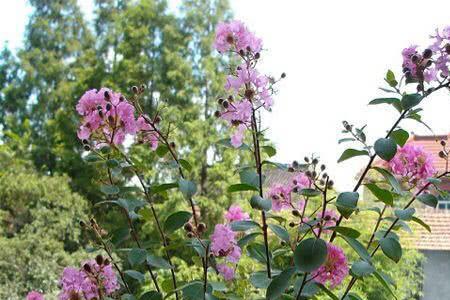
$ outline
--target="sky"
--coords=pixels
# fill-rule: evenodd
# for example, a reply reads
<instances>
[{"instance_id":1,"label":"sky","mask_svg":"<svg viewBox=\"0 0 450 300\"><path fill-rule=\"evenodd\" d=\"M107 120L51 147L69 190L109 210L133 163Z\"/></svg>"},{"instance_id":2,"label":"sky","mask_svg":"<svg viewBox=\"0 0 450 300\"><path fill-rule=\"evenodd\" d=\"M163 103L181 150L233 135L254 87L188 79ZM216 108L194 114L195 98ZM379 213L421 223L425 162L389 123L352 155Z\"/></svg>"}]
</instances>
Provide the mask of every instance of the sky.
<instances>
[{"instance_id":1,"label":"sky","mask_svg":"<svg viewBox=\"0 0 450 300\"><path fill-rule=\"evenodd\" d=\"M244 21L250 29L263 39L265 50L262 54L261 71L278 77L284 71L288 76L279 84L273 112L264 114L264 125L269 128L268 135L277 147L276 160L282 162L300 160L306 155L314 153L325 163L339 190L352 190L357 172L365 166L367 158L358 158L337 164L337 159L347 146L358 146L349 144L338 145L337 141L341 138L341 122L345 120L358 126L367 125L368 140L372 142L386 133L397 117L396 111L386 106L367 106L371 99L388 96L377 88L384 85L383 79L388 69L392 69L399 76L401 71L401 49L414 44L429 46L429 36L435 29L450 25L450 1L394 1L390 0L364 1L345 1L231 0L235 18ZM0 26L3 30L0 36L0 42L9 41L9 46L14 49L21 46L27 18L31 11L24 0L3 1L0 5ZM442 90L427 99L424 107L423 120L433 128L435 134L450 134L450 94ZM411 121L401 122L404 129L417 134L431 134L426 128ZM92 14L92 0L78 0L88 19Z\"/></svg>"}]
</instances>

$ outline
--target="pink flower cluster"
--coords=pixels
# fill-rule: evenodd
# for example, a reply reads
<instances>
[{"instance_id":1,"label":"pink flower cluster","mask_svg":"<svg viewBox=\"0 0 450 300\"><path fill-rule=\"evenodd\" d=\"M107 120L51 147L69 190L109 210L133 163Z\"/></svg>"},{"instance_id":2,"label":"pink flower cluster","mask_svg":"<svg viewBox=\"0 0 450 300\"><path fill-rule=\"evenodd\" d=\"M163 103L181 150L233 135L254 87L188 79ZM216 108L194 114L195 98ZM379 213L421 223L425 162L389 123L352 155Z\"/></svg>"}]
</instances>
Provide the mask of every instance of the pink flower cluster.
<instances>
[{"instance_id":1,"label":"pink flower cluster","mask_svg":"<svg viewBox=\"0 0 450 300\"><path fill-rule=\"evenodd\" d=\"M223 276L225 280L232 280L234 277L234 269L240 258L241 254L241 248L237 245L236 236L237 234L231 228L229 224L217 224L211 237L211 241L210 250L212 254L216 257L220 257L225 258L224 262L217 265L217 269L222 276ZM243 217L243 214L240 214L240 217Z\"/></svg>"},{"instance_id":2,"label":"pink flower cluster","mask_svg":"<svg viewBox=\"0 0 450 300\"><path fill-rule=\"evenodd\" d=\"M27 294L26 299L27 300L44 300L44 296L38 292L36 291L31 291Z\"/></svg>"},{"instance_id":3,"label":"pink flower cluster","mask_svg":"<svg viewBox=\"0 0 450 300\"><path fill-rule=\"evenodd\" d=\"M216 35L214 43L214 47L220 52L225 52L231 50L238 51L245 51L260 52L262 48L262 40L249 31L247 27L242 22L237 20L232 21L228 23L221 22L223 23L218 24L216 31Z\"/></svg>"},{"instance_id":4,"label":"pink flower cluster","mask_svg":"<svg viewBox=\"0 0 450 300\"><path fill-rule=\"evenodd\" d=\"M224 216L227 222L230 223L234 221L236 221L249 220L250 218L248 213L244 212L240 206L233 204L235 205L231 205L227 212L226 212Z\"/></svg>"},{"instance_id":5,"label":"pink flower cluster","mask_svg":"<svg viewBox=\"0 0 450 300\"><path fill-rule=\"evenodd\" d=\"M333 288L339 285L344 279L348 275L349 269L346 257L342 249L335 245L328 243L327 246L327 258L325 263L311 274L315 281L323 285L329 282L331 287Z\"/></svg>"},{"instance_id":6,"label":"pink flower cluster","mask_svg":"<svg viewBox=\"0 0 450 300\"><path fill-rule=\"evenodd\" d=\"M111 295L120 288L115 272L113 270L111 265L102 259L99 264L96 260L90 260L85 262L81 268L66 267L63 272L60 282L62 290L59 296L59 300L70 300L77 296L81 299L91 300L92 299L99 299L100 294L104 296Z\"/></svg>"},{"instance_id":7,"label":"pink flower cluster","mask_svg":"<svg viewBox=\"0 0 450 300\"><path fill-rule=\"evenodd\" d=\"M236 148L242 145L246 129L251 127L252 117L256 110L262 107L269 110L273 104L271 82L270 78L259 73L255 68L256 63L259 58L262 45L262 41L249 31L241 21L232 21L228 23L221 23L217 28L214 46L221 53L228 51L236 53L243 62L232 74L227 77L225 88L230 94L227 100L222 101L223 111L219 113L220 117L228 122L232 126L236 127L231 139L231 144Z\"/></svg>"},{"instance_id":8,"label":"pink flower cluster","mask_svg":"<svg viewBox=\"0 0 450 300\"><path fill-rule=\"evenodd\" d=\"M325 227L330 227L335 226L338 219L339 218L336 212L333 210L326 209L323 216L322 217L323 212L321 211L317 212L316 217L319 220L323 220L322 222L322 226ZM327 234L332 233L332 230L328 229L325 229L321 232ZM314 231L317 235L319 232L319 228L315 228Z\"/></svg>"},{"instance_id":9,"label":"pink flower cluster","mask_svg":"<svg viewBox=\"0 0 450 300\"><path fill-rule=\"evenodd\" d=\"M95 88L84 93L76 106L76 110L82 117L82 121L77 133L79 140L92 140L97 147L106 144L121 145L124 141L126 135L135 135L139 133L142 137L143 141L149 143L152 149L156 149L158 141L158 137L151 127L141 115L137 120L135 117L135 108L124 96L107 88L101 88L98 92Z\"/></svg>"},{"instance_id":10,"label":"pink flower cluster","mask_svg":"<svg viewBox=\"0 0 450 300\"><path fill-rule=\"evenodd\" d=\"M394 174L402 177L402 181L408 184L410 188L415 187L421 187L425 185L428 178L433 176L436 171L433 165L433 156L424 150L422 146L411 143L406 143L403 147L398 149L394 158L389 163L389 167Z\"/></svg>"},{"instance_id":11,"label":"pink flower cluster","mask_svg":"<svg viewBox=\"0 0 450 300\"><path fill-rule=\"evenodd\" d=\"M309 187L312 181L303 173L298 173L293 179L291 184L287 185L276 184L271 187L268 192L268 196L272 201L272 210L277 212L286 209L294 209L303 210L304 202L303 200L299 200L296 205L292 203L292 199L291 194L294 190L300 190Z\"/></svg>"},{"instance_id":12,"label":"pink flower cluster","mask_svg":"<svg viewBox=\"0 0 450 300\"><path fill-rule=\"evenodd\" d=\"M430 83L439 79L439 76L444 77L449 76L450 48L450 25L441 31L437 29L435 35L430 36L434 40L431 45L422 52L419 52L417 45L410 46L402 51L403 61L402 67L406 77L410 79Z\"/></svg>"}]
</instances>

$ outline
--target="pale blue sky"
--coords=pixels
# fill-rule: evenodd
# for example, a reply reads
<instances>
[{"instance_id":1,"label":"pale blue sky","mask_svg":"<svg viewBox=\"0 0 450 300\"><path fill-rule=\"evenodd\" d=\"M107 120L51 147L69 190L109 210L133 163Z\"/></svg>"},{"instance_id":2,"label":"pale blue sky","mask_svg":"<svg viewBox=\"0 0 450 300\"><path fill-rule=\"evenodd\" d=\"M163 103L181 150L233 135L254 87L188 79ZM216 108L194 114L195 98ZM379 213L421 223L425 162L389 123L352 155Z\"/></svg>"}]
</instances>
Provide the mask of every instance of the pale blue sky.
<instances>
[{"instance_id":1,"label":"pale blue sky","mask_svg":"<svg viewBox=\"0 0 450 300\"><path fill-rule=\"evenodd\" d=\"M427 37L438 27L450 25L450 1L430 0L425 2L421 0L405 1L380 0L376 1L337 1L333 0L305 1L231 0L236 18L241 19L264 40L264 46L268 51L262 54L262 70L277 76L285 71L288 76L279 87L279 93L275 98L274 112L265 115L265 124L270 127L269 135L278 148L277 160L284 162L299 159L309 153L316 151L329 166L339 188L348 190L353 184L355 175L365 163L365 158L342 163L338 168L336 161L345 146L336 144L340 137L341 121L344 119L359 125L368 124L368 137L371 141L383 135L396 117L396 113L386 107L368 107L367 102L374 98L385 95L377 89L383 84L383 77L387 69L391 67L398 75L401 69L401 49L412 44L428 45ZM0 25L2 29L0 44L9 39L10 48L20 47L27 18L31 11L24 0L3 0L0 5ZM450 97L447 90L428 98L423 118L434 129L436 134L450 133ZM427 129L412 122L404 122L404 128L415 133L428 134ZM92 0L78 0L88 17L92 11Z\"/></svg>"}]
</instances>

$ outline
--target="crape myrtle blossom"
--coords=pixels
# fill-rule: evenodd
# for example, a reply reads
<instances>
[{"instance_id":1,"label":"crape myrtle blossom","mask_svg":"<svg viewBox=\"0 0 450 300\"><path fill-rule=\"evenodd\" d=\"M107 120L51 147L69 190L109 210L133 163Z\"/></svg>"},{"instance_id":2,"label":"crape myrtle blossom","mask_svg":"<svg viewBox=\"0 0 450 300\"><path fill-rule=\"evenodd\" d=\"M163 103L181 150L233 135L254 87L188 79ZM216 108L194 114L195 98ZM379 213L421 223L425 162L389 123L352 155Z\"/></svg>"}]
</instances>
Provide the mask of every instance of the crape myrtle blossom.
<instances>
[{"instance_id":1,"label":"crape myrtle blossom","mask_svg":"<svg viewBox=\"0 0 450 300\"><path fill-rule=\"evenodd\" d=\"M60 300L83 299L89 300L94 299L99 299L99 295L109 296L119 289L119 284L115 273L112 268L111 264L100 256L99 256L94 260L89 260L85 262L81 268L65 267L60 281L60 285L62 290L58 297Z\"/></svg>"},{"instance_id":2,"label":"crape myrtle blossom","mask_svg":"<svg viewBox=\"0 0 450 300\"><path fill-rule=\"evenodd\" d=\"M223 264L217 264L217 269L218 271L223 277L226 281L230 281L230 280L234 279L235 275L235 268L227 264L221 263Z\"/></svg>"},{"instance_id":3,"label":"crape myrtle blossom","mask_svg":"<svg viewBox=\"0 0 450 300\"><path fill-rule=\"evenodd\" d=\"M244 212L240 206L235 204L233 205L231 205L227 212L226 212L224 216L227 222L230 223L234 221L238 221L249 220L250 218L248 213Z\"/></svg>"},{"instance_id":4,"label":"crape myrtle blossom","mask_svg":"<svg viewBox=\"0 0 450 300\"><path fill-rule=\"evenodd\" d=\"M308 188L311 184L311 180L303 173L299 173L293 177L292 184L285 185L281 184L275 184L271 186L268 192L268 196L272 202L272 210L276 212L286 209L297 209L303 211L305 203L303 199L300 199L295 205L292 201L292 192L297 192L305 188Z\"/></svg>"},{"instance_id":5,"label":"crape myrtle blossom","mask_svg":"<svg viewBox=\"0 0 450 300\"><path fill-rule=\"evenodd\" d=\"M346 256L341 248L337 246L327 242L327 258L324 264L314 271L311 274L315 281L323 285L329 282L331 289L341 284L345 277L348 275L349 269Z\"/></svg>"},{"instance_id":6,"label":"crape myrtle blossom","mask_svg":"<svg viewBox=\"0 0 450 300\"><path fill-rule=\"evenodd\" d=\"M255 52L260 52L262 48L262 40L254 35L252 32L251 33L242 21L234 20L228 23L223 22L217 25L216 34L214 43L214 47L221 53L231 50L238 51L236 52L249 50Z\"/></svg>"},{"instance_id":7,"label":"crape myrtle blossom","mask_svg":"<svg viewBox=\"0 0 450 300\"><path fill-rule=\"evenodd\" d=\"M396 154L393 159L390 160L388 164L393 174L400 176L403 182L409 185L409 188L417 187L419 188L424 186L428 178L432 177L436 171L433 165L433 156L424 150L422 146L412 143L408 143L398 149Z\"/></svg>"},{"instance_id":8,"label":"crape myrtle blossom","mask_svg":"<svg viewBox=\"0 0 450 300\"><path fill-rule=\"evenodd\" d=\"M330 227L335 226L337 221L339 217L335 211L334 210L326 209L324 213L321 211L317 212L316 217L318 220L322 220L322 226L325 227ZM324 229L323 228L322 233L332 233L332 230L328 229ZM317 235L319 232L319 228L315 228L314 231Z\"/></svg>"},{"instance_id":9,"label":"crape myrtle blossom","mask_svg":"<svg viewBox=\"0 0 450 300\"><path fill-rule=\"evenodd\" d=\"M415 45L406 48L402 51L403 63L402 65L404 74L408 80L431 83L437 81L441 78L449 76L450 50L450 25L441 31L437 29L434 35L430 35L433 40L431 45L422 51L419 51L419 46ZM419 85L420 89L424 88Z\"/></svg>"},{"instance_id":10,"label":"crape myrtle blossom","mask_svg":"<svg viewBox=\"0 0 450 300\"><path fill-rule=\"evenodd\" d=\"M153 127L149 124L148 123L143 116L139 116L137 119L136 123L137 129L140 135L140 142L149 144L149 145L152 150L156 150L158 146L159 141L157 132L153 129Z\"/></svg>"},{"instance_id":11,"label":"crape myrtle blossom","mask_svg":"<svg viewBox=\"0 0 450 300\"><path fill-rule=\"evenodd\" d=\"M237 245L236 236L237 234L231 228L228 224L216 224L214 231L210 238L211 239L210 250L212 254L216 257L224 258L225 262L217 265L217 269L219 273L223 276L225 280L230 280L234 278L234 269L230 266L237 264L240 258L241 254L241 248Z\"/></svg>"},{"instance_id":12,"label":"crape myrtle blossom","mask_svg":"<svg viewBox=\"0 0 450 300\"><path fill-rule=\"evenodd\" d=\"M27 294L26 299L27 300L44 300L44 296L38 292L36 291L31 291Z\"/></svg>"}]
</instances>

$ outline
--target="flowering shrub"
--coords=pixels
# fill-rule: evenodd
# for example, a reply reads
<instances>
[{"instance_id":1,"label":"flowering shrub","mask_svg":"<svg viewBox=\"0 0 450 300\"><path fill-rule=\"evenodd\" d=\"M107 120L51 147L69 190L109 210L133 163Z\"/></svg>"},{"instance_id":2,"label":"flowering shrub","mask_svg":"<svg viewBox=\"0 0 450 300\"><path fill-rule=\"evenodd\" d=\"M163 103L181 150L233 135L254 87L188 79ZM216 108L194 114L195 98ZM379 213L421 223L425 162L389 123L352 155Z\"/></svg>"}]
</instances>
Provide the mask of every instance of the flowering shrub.
<instances>
[{"instance_id":1,"label":"flowering shrub","mask_svg":"<svg viewBox=\"0 0 450 300\"><path fill-rule=\"evenodd\" d=\"M78 135L87 153L84 159L105 169L105 178L99 179L106 200L98 204L119 206L128 227L124 230L132 237L133 248L117 249L111 239L115 236L104 231L94 218L80 224L109 258L98 257L83 264L81 268L66 268L62 274L60 299L103 299L118 297L125 299L237 299L233 287L239 281L250 281L256 292L240 295L247 299L253 295L265 295L266 299L308 299L321 292L333 299L361 299L350 291L357 281L373 275L370 279L380 281L387 293L395 294L395 281L375 265L376 254L384 255L396 263L402 258L402 248L398 235L394 234L405 222L414 221L426 227L425 223L414 216L415 210L411 206L416 200L434 208L444 192L437 189L441 178L450 176L448 170L438 175L433 168L431 156L422 149L407 142L410 134L399 126L405 118L422 122L418 105L435 91L450 87L448 68L450 48L450 28L435 34L433 44L420 53L416 45L402 51L404 76L398 81L392 71L387 71L385 91L393 96L372 100L369 105L386 104L395 108L399 114L385 137L378 139L373 145L367 144L365 127L359 128L345 121L343 132L346 136L339 142L351 142L361 146L345 150L337 161L341 162L356 156L368 156L368 161L353 190L336 194L331 177L316 157L305 157L302 163L295 161L288 166L268 160L277 152L265 137L261 122L261 110L271 111L276 83L284 77L276 78L261 74L257 69L263 47L262 41L239 20L218 25L214 46L221 55L230 55L229 72L216 116L230 127L231 137L218 143L235 151L248 151L254 157L252 166L237 166L241 181L228 187L229 193L244 193L253 211L245 211L235 203L224 214L224 224L206 224L202 222L201 210L195 202L196 184L185 176L191 168L183 150L172 141L170 124L166 124L160 108L151 117L143 111L139 101L146 87L133 87L129 99L107 88L87 91L75 106L82 119ZM150 185L125 141L127 136L134 137L136 142L146 144L164 161L166 166L176 171L176 181ZM358 190L364 184L381 204L371 209L376 215L376 223L369 241L359 240L360 232L346 225L346 220L363 210L358 204L360 196ZM191 282L180 282L172 250L177 247L191 247L196 257L191 260L203 269L202 276ZM178 190L185 197L187 210L174 212L163 220L154 204L159 194L174 192ZM159 246L147 246L140 237L138 226L142 219L152 219L159 234ZM292 181L267 187L263 184L267 168L278 168L295 174ZM242 256L248 256L255 263L252 274L241 274L236 271ZM360 257L355 261L349 261L341 246L345 242ZM384 181L375 183L365 181L370 169L380 173ZM183 228L187 240L171 245L171 238ZM448 161L449 151L443 141L440 158ZM404 207L396 207L397 198L410 198ZM385 162L384 167L373 166L377 157ZM406 92L411 84L417 84L415 93ZM225 284L209 281L218 276ZM125 251L128 261L117 259ZM33 291L28 299L41 299Z\"/></svg>"}]
</instances>

